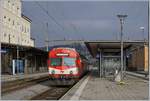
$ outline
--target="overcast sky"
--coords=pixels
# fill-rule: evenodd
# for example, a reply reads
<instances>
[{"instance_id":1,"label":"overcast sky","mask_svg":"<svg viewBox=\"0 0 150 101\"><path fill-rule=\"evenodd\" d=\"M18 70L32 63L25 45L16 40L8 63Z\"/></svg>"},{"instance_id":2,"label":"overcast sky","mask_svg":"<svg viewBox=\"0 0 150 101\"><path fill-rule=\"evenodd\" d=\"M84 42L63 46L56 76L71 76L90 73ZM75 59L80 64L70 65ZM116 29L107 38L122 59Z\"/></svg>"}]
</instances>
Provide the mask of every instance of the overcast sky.
<instances>
[{"instance_id":1,"label":"overcast sky","mask_svg":"<svg viewBox=\"0 0 150 101\"><path fill-rule=\"evenodd\" d=\"M148 3L145 1L138 1L140 2L134 1L128 1L124 2L114 1L73 1L72 2L66 1L33 1L23 1L22 5L22 9L23 13L24 14L29 17L32 21L31 31L32 37L36 39L36 46L43 46L45 38L47 37L46 34L48 31L48 36L49 40L55 40L59 39L61 40L65 38L67 39L74 40L80 39L89 40L110 40L108 39L114 40L119 39L120 31L120 25L119 20L116 15L119 14L126 14L129 16L125 19L124 28L124 39L136 40L143 39L142 32L140 29L141 26L145 28L144 33L144 37L148 39ZM47 31L46 24L48 21L48 29ZM48 11L48 15L47 13L46 11Z\"/></svg>"}]
</instances>

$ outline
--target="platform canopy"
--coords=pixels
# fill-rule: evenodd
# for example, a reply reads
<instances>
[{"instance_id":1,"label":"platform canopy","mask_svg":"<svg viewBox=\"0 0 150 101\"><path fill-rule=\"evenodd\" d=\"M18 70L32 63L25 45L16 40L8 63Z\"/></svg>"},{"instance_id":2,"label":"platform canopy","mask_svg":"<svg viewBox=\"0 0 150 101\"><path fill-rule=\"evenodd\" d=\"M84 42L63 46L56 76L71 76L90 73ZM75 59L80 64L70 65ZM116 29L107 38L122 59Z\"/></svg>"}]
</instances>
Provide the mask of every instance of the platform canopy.
<instances>
[{"instance_id":1,"label":"platform canopy","mask_svg":"<svg viewBox=\"0 0 150 101\"><path fill-rule=\"evenodd\" d=\"M85 44L87 47L89 51L93 57L97 57L96 56L98 52L99 49L100 51L100 48L103 52L108 53L106 52L113 53L120 53L120 50L121 46L120 41L112 41L108 40L110 41L86 41ZM124 48L123 46L124 50L130 48L132 46L139 45L143 45L144 42L142 41L125 41L124 44Z\"/></svg>"},{"instance_id":2,"label":"platform canopy","mask_svg":"<svg viewBox=\"0 0 150 101\"><path fill-rule=\"evenodd\" d=\"M19 52L26 52L27 53L28 52L34 54L45 54L45 57L48 53L48 52L43 50L39 48L28 46L19 45L6 43L1 43L1 48L3 53L4 53L9 50L13 49L17 51L17 47L18 45ZM0 52L1 52L1 51L0 50Z\"/></svg>"}]
</instances>

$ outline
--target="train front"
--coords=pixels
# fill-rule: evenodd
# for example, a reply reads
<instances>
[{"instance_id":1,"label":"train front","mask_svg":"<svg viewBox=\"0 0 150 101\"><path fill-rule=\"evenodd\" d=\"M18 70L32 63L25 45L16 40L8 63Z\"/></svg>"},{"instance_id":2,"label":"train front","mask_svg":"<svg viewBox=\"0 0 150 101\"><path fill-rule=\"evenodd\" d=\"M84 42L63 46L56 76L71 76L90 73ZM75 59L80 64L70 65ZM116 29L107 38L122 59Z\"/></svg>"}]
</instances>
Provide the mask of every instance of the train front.
<instances>
[{"instance_id":1,"label":"train front","mask_svg":"<svg viewBox=\"0 0 150 101\"><path fill-rule=\"evenodd\" d=\"M72 49L61 48L58 48L51 50L49 53L48 67L49 73L50 78L54 80L60 80L58 81L65 80L78 79L79 77L79 70L80 64L78 64L79 62L77 61L81 61L79 59L79 55L76 51Z\"/></svg>"}]
</instances>

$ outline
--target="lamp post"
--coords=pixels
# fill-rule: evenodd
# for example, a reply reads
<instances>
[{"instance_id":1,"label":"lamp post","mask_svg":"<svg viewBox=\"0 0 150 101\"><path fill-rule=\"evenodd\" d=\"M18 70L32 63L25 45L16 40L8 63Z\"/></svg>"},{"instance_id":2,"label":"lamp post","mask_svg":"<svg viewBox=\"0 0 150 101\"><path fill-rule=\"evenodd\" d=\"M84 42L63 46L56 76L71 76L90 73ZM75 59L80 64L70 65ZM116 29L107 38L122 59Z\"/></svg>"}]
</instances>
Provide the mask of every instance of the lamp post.
<instances>
[{"instance_id":1,"label":"lamp post","mask_svg":"<svg viewBox=\"0 0 150 101\"><path fill-rule=\"evenodd\" d=\"M47 32L45 40L46 46L46 50L48 53L49 49L49 44L48 31L48 23L47 21L46 26Z\"/></svg>"},{"instance_id":2,"label":"lamp post","mask_svg":"<svg viewBox=\"0 0 150 101\"><path fill-rule=\"evenodd\" d=\"M123 29L124 19L128 16L126 15L117 15L118 19L119 17L121 29L120 35L121 34L120 38L121 48L121 65L120 72L121 76L120 74L121 78L122 81L123 77L123 70L124 66L123 61Z\"/></svg>"},{"instance_id":3,"label":"lamp post","mask_svg":"<svg viewBox=\"0 0 150 101\"><path fill-rule=\"evenodd\" d=\"M17 73L19 73L19 67L20 69L19 64L19 34L18 37L18 41L16 49L17 47L17 63L16 61L17 65Z\"/></svg>"}]
</instances>

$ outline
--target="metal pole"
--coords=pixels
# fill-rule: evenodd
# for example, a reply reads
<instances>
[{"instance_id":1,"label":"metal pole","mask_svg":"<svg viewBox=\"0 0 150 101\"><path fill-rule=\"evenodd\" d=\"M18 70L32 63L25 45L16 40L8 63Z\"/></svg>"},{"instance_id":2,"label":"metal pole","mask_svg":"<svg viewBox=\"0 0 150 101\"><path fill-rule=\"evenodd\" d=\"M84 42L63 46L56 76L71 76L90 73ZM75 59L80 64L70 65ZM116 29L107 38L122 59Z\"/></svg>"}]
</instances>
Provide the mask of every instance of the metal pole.
<instances>
[{"instance_id":1,"label":"metal pole","mask_svg":"<svg viewBox=\"0 0 150 101\"><path fill-rule=\"evenodd\" d=\"M17 50L17 73L19 73L19 37L18 37Z\"/></svg>"},{"instance_id":2,"label":"metal pole","mask_svg":"<svg viewBox=\"0 0 150 101\"><path fill-rule=\"evenodd\" d=\"M48 53L49 49L49 45L48 34L48 22L46 23L47 29L47 36L45 41L46 43L46 50Z\"/></svg>"},{"instance_id":3,"label":"metal pole","mask_svg":"<svg viewBox=\"0 0 150 101\"><path fill-rule=\"evenodd\" d=\"M103 72L102 61L102 50L100 50L100 64L101 74L101 78L103 76Z\"/></svg>"},{"instance_id":4,"label":"metal pole","mask_svg":"<svg viewBox=\"0 0 150 101\"><path fill-rule=\"evenodd\" d=\"M32 73L34 73L34 68L38 68L37 64L36 55L35 53L35 59L34 57L35 61L35 65L36 66L32 67Z\"/></svg>"},{"instance_id":5,"label":"metal pole","mask_svg":"<svg viewBox=\"0 0 150 101\"><path fill-rule=\"evenodd\" d=\"M123 65L123 21L124 20L120 19L121 27L121 81L123 76L123 74L122 76L124 66Z\"/></svg>"},{"instance_id":6,"label":"metal pole","mask_svg":"<svg viewBox=\"0 0 150 101\"><path fill-rule=\"evenodd\" d=\"M101 55L100 57L101 53L99 49L99 75L101 79Z\"/></svg>"},{"instance_id":7,"label":"metal pole","mask_svg":"<svg viewBox=\"0 0 150 101\"><path fill-rule=\"evenodd\" d=\"M9 54L9 67L11 64L11 52L10 50L8 56ZM10 43L10 33L8 37L9 39L9 45ZM13 74L15 74L14 71ZM13 72L13 67L12 70Z\"/></svg>"},{"instance_id":8,"label":"metal pole","mask_svg":"<svg viewBox=\"0 0 150 101\"><path fill-rule=\"evenodd\" d=\"M125 53L124 60L124 72L123 79L126 75L126 67L127 69L126 64L126 49L125 51L124 55Z\"/></svg>"},{"instance_id":9,"label":"metal pole","mask_svg":"<svg viewBox=\"0 0 150 101\"><path fill-rule=\"evenodd\" d=\"M148 47L148 59L149 60L148 63L148 75L150 73L149 70L150 66L149 68L150 64L150 60L149 53L150 55L150 50ZM149 0L148 1L148 22L150 24L149 16L149 8L150 10L149 4L150 4ZM148 46L149 47L150 47L150 43L149 38L150 40L150 36L148 33ZM149 27L149 26L150 25L148 24L148 29ZM149 34L149 30L148 31Z\"/></svg>"},{"instance_id":10,"label":"metal pole","mask_svg":"<svg viewBox=\"0 0 150 101\"><path fill-rule=\"evenodd\" d=\"M144 33L144 29L142 29L143 39L144 42L145 40Z\"/></svg>"},{"instance_id":11,"label":"metal pole","mask_svg":"<svg viewBox=\"0 0 150 101\"><path fill-rule=\"evenodd\" d=\"M144 34L144 27L140 27L140 28L142 31L142 38L143 36L142 40L145 41Z\"/></svg>"},{"instance_id":12,"label":"metal pole","mask_svg":"<svg viewBox=\"0 0 150 101\"><path fill-rule=\"evenodd\" d=\"M49 49L49 43L48 32L49 32L48 29L48 21L46 24L47 29L46 27L47 31L46 42L46 50L48 53ZM48 1L47 4L47 8L46 12L48 15Z\"/></svg>"},{"instance_id":13,"label":"metal pole","mask_svg":"<svg viewBox=\"0 0 150 101\"><path fill-rule=\"evenodd\" d=\"M126 16L127 18L127 15L117 15L118 19L119 17L121 28L121 39L120 37L121 41L120 39L121 43L121 65L120 72L121 76L120 74L121 77L121 81L123 78L123 67L124 69L123 63L124 59L122 58L124 57L123 54L123 23Z\"/></svg>"}]
</instances>

